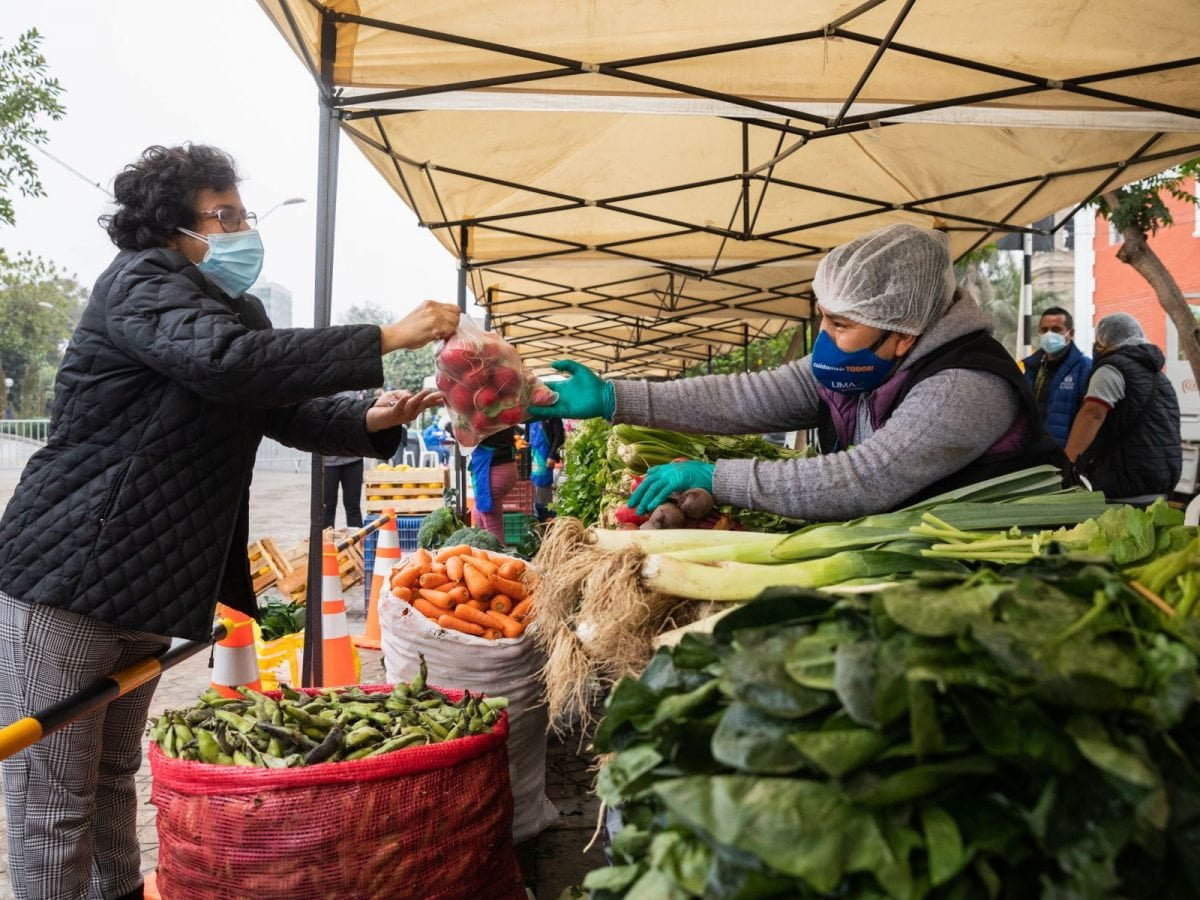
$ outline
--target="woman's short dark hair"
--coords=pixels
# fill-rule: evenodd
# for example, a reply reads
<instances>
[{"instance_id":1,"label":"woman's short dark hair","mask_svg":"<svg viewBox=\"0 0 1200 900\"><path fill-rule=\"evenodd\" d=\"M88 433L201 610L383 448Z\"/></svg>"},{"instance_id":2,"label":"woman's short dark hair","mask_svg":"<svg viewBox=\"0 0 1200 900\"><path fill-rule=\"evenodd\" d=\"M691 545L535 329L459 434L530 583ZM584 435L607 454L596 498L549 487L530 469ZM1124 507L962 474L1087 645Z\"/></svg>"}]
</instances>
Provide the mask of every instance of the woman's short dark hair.
<instances>
[{"instance_id":1,"label":"woman's short dark hair","mask_svg":"<svg viewBox=\"0 0 1200 900\"><path fill-rule=\"evenodd\" d=\"M169 238L175 236L179 227L192 228L196 226L195 204L197 192L205 188L220 192L234 188L240 181L231 155L215 147L188 143L170 148L157 145L148 147L137 161L125 167L114 179L115 212L101 216L99 221L117 247L127 250L139 250L164 246Z\"/></svg>"}]
</instances>

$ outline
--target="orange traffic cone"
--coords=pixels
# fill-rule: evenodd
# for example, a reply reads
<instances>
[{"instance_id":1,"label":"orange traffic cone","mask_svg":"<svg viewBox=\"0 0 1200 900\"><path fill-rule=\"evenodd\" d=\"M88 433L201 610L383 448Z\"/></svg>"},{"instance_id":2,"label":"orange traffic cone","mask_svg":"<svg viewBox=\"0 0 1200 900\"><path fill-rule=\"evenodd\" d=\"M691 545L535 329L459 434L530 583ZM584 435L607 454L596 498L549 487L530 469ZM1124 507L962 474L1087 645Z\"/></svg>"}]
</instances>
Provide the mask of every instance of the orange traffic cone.
<instances>
[{"instance_id":1,"label":"orange traffic cone","mask_svg":"<svg viewBox=\"0 0 1200 900\"><path fill-rule=\"evenodd\" d=\"M254 639L253 618L219 602L217 612L226 628L226 637L217 643L213 651L213 669L211 686L227 697L238 697L235 687L242 686L261 691L260 673Z\"/></svg>"},{"instance_id":2,"label":"orange traffic cone","mask_svg":"<svg viewBox=\"0 0 1200 900\"><path fill-rule=\"evenodd\" d=\"M379 600L383 584L390 572L391 567L400 559L402 554L399 542L398 530L394 510L386 509L383 514L387 519L378 531L369 599L368 612L365 633L354 637L353 642L358 647L376 650L381 649L381 633L379 613Z\"/></svg>"},{"instance_id":3,"label":"orange traffic cone","mask_svg":"<svg viewBox=\"0 0 1200 900\"><path fill-rule=\"evenodd\" d=\"M322 617L322 637L323 643L322 688L355 684L357 680L354 649L350 638L336 547L333 541L324 541L323 546Z\"/></svg>"}]
</instances>

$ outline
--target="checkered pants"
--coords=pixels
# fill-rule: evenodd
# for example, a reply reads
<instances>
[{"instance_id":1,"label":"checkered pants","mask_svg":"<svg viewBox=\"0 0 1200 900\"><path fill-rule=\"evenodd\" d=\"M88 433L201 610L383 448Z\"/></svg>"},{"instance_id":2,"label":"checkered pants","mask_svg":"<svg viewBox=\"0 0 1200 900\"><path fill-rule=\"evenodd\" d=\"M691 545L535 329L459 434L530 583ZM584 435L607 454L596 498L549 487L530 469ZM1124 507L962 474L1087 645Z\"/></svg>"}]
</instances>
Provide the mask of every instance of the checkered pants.
<instances>
[{"instance_id":1,"label":"checkered pants","mask_svg":"<svg viewBox=\"0 0 1200 900\"><path fill-rule=\"evenodd\" d=\"M10 877L15 898L115 899L138 889L142 881L136 825L137 798L134 777L141 764L141 739L157 679L93 712L3 762L3 786L6 805ZM57 608L21 602L0 592L0 722L6 724L51 705L100 678L166 649L169 638L124 629Z\"/></svg>"}]
</instances>

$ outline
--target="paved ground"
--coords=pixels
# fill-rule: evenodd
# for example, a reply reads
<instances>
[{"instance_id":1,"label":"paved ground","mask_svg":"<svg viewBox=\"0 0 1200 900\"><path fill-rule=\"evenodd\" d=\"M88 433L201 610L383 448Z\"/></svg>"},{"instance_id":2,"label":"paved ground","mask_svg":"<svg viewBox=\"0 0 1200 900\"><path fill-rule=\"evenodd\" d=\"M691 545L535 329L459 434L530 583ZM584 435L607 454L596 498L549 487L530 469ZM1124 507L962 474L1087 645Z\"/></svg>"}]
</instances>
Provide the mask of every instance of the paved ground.
<instances>
[{"instance_id":1,"label":"paved ground","mask_svg":"<svg viewBox=\"0 0 1200 900\"><path fill-rule=\"evenodd\" d=\"M590 761L574 754L575 742L569 739L566 746L551 738L547 758L547 794L559 809L559 822L537 840L519 849L519 856L537 900L557 900L564 889L581 882L584 872L603 864L603 852L597 847L585 856L582 851L591 838L598 813L598 801L589 794L591 779L588 769ZM272 537L285 549L307 536L308 475L257 471L251 505L250 538ZM209 684L208 653L200 653L164 675L151 706L155 716L164 709L189 706ZM149 805L150 775L147 764L137 778L140 805L138 821L143 870L150 873L156 866L158 841L154 823L155 809ZM378 652L363 651L363 683L384 681L382 658ZM0 469L0 509L7 503L17 481L18 472ZM350 603L352 632L363 630L361 603ZM6 866L0 865L0 898L12 898ZM347 591L347 599L358 600L362 596L360 586ZM0 846L3 846L3 808L0 804Z\"/></svg>"}]
</instances>

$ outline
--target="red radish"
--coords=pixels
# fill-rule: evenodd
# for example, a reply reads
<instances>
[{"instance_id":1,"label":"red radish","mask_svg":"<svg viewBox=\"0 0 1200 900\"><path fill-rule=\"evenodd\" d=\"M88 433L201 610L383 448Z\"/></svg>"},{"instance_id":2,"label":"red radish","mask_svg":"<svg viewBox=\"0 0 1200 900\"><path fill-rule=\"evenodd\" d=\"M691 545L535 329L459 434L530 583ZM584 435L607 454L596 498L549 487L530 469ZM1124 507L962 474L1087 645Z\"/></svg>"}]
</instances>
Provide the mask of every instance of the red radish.
<instances>
[{"instance_id":1,"label":"red radish","mask_svg":"<svg viewBox=\"0 0 1200 900\"><path fill-rule=\"evenodd\" d=\"M444 348L438 356L437 363L440 368L454 374L459 374L469 369L475 360L466 347L450 345Z\"/></svg>"},{"instance_id":2,"label":"red radish","mask_svg":"<svg viewBox=\"0 0 1200 900\"><path fill-rule=\"evenodd\" d=\"M491 373L488 368L481 366L474 366L462 373L461 380L464 384L473 390L478 390L491 384Z\"/></svg>"},{"instance_id":3,"label":"red radish","mask_svg":"<svg viewBox=\"0 0 1200 900\"><path fill-rule=\"evenodd\" d=\"M498 416L499 421L508 426L514 426L519 424L525 419L525 410L519 406L514 406L501 411Z\"/></svg>"},{"instance_id":4,"label":"red radish","mask_svg":"<svg viewBox=\"0 0 1200 900\"><path fill-rule=\"evenodd\" d=\"M639 515L635 510L622 502L617 508L614 516L618 523L625 525L636 527L647 521L649 517Z\"/></svg>"},{"instance_id":5,"label":"red radish","mask_svg":"<svg viewBox=\"0 0 1200 900\"><path fill-rule=\"evenodd\" d=\"M522 383L521 374L510 368L499 368L493 373L492 384L501 397L508 397L514 394L520 389Z\"/></svg>"},{"instance_id":6,"label":"red radish","mask_svg":"<svg viewBox=\"0 0 1200 900\"><path fill-rule=\"evenodd\" d=\"M470 426L475 430L481 433L493 428L493 419L482 412L478 411L470 415Z\"/></svg>"},{"instance_id":7,"label":"red radish","mask_svg":"<svg viewBox=\"0 0 1200 900\"><path fill-rule=\"evenodd\" d=\"M474 408L480 410L484 410L494 406L498 401L498 395L495 387L485 386L476 391L473 400Z\"/></svg>"},{"instance_id":8,"label":"red radish","mask_svg":"<svg viewBox=\"0 0 1200 900\"><path fill-rule=\"evenodd\" d=\"M456 384L455 380L445 372L441 372L436 375L435 382L437 387L443 394L447 394L452 391Z\"/></svg>"},{"instance_id":9,"label":"red radish","mask_svg":"<svg viewBox=\"0 0 1200 900\"><path fill-rule=\"evenodd\" d=\"M465 385L458 384L453 386L447 395L447 403L451 409L461 414L466 414L471 412L473 408L473 391Z\"/></svg>"}]
</instances>

